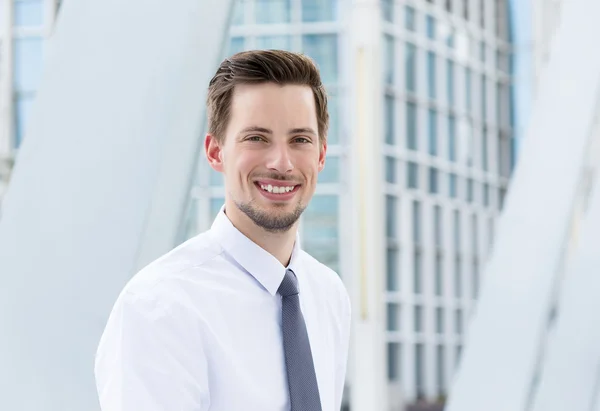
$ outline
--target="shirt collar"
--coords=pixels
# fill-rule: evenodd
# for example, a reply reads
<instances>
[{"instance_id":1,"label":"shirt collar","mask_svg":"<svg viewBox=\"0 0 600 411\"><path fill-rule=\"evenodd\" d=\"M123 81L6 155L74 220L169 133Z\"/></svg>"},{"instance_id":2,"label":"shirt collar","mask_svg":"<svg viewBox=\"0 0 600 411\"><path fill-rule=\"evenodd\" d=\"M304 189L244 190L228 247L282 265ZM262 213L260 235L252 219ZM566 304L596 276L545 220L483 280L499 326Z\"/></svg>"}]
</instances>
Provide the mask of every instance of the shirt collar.
<instances>
[{"instance_id":1,"label":"shirt collar","mask_svg":"<svg viewBox=\"0 0 600 411\"><path fill-rule=\"evenodd\" d=\"M291 269L298 276L299 272L301 248L299 235L297 234L289 265L285 267L271 254L252 241L237 229L231 222L225 213L225 207L222 206L211 227L211 231L215 236L217 240L220 244L231 257L247 271L272 295L276 295L278 289L284 277L287 268Z\"/></svg>"}]
</instances>

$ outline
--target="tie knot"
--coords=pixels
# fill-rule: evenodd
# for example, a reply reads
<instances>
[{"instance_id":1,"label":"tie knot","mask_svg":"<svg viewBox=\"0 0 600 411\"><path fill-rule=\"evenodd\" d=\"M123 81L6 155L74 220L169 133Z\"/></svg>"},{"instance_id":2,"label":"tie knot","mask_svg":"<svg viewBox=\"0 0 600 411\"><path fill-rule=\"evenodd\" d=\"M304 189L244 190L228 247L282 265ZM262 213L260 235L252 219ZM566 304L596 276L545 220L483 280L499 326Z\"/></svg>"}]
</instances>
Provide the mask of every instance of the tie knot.
<instances>
[{"instance_id":1,"label":"tie knot","mask_svg":"<svg viewBox=\"0 0 600 411\"><path fill-rule=\"evenodd\" d=\"M292 270L288 269L285 274L284 278L282 281L278 290L278 293L283 297L295 295L299 293L297 279L295 274Z\"/></svg>"}]
</instances>

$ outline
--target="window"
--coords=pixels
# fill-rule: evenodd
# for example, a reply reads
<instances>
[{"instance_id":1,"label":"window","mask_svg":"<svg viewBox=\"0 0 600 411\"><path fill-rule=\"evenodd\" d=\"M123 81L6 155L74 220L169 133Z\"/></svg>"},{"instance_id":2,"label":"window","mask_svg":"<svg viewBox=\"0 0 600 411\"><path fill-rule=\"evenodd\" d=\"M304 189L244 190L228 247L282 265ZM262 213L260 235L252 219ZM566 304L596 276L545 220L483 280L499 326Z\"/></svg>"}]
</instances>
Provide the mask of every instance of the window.
<instances>
[{"instance_id":1,"label":"window","mask_svg":"<svg viewBox=\"0 0 600 411\"><path fill-rule=\"evenodd\" d=\"M474 184L472 179L470 178L468 179L467 180L467 202L472 203L474 198Z\"/></svg>"},{"instance_id":2,"label":"window","mask_svg":"<svg viewBox=\"0 0 600 411\"><path fill-rule=\"evenodd\" d=\"M459 365L462 353L462 347L461 345L457 345L456 349L455 360L455 366L457 367Z\"/></svg>"},{"instance_id":3,"label":"window","mask_svg":"<svg viewBox=\"0 0 600 411\"><path fill-rule=\"evenodd\" d=\"M478 219L476 214L471 215L471 249L473 256L477 256L478 254L478 245L479 241L478 230Z\"/></svg>"},{"instance_id":4,"label":"window","mask_svg":"<svg viewBox=\"0 0 600 411\"><path fill-rule=\"evenodd\" d=\"M454 233L453 237L455 249L457 252L461 250L460 244L461 240L460 229L460 214L459 210L454 210L453 215L453 225Z\"/></svg>"},{"instance_id":5,"label":"window","mask_svg":"<svg viewBox=\"0 0 600 411\"><path fill-rule=\"evenodd\" d=\"M35 93L28 93L26 94L19 94L16 100L15 109L15 148L19 148L22 142L25 135L27 124L35 97Z\"/></svg>"},{"instance_id":6,"label":"window","mask_svg":"<svg viewBox=\"0 0 600 411\"><path fill-rule=\"evenodd\" d=\"M229 43L229 47L228 54L231 55L241 52L245 50L245 38L243 37L231 37Z\"/></svg>"},{"instance_id":7,"label":"window","mask_svg":"<svg viewBox=\"0 0 600 411\"><path fill-rule=\"evenodd\" d=\"M337 272L339 272L338 268L339 260L339 247L338 242L339 234L339 198L335 195L315 195L303 214L302 229L304 236L304 244L306 251L322 263Z\"/></svg>"},{"instance_id":8,"label":"window","mask_svg":"<svg viewBox=\"0 0 600 411\"><path fill-rule=\"evenodd\" d=\"M303 36L303 49L304 53L313 58L319 67L323 83L328 84L336 83L338 79L338 53L337 34L310 34Z\"/></svg>"},{"instance_id":9,"label":"window","mask_svg":"<svg viewBox=\"0 0 600 411\"><path fill-rule=\"evenodd\" d=\"M277 35L275 36L258 36L256 39L256 43L257 49L262 49L266 50L270 49L274 49L291 50L291 36L285 35Z\"/></svg>"},{"instance_id":10,"label":"window","mask_svg":"<svg viewBox=\"0 0 600 411\"><path fill-rule=\"evenodd\" d=\"M483 191L484 191L483 195L484 199L484 206L489 206L489 186L486 182L483 187Z\"/></svg>"},{"instance_id":11,"label":"window","mask_svg":"<svg viewBox=\"0 0 600 411\"><path fill-rule=\"evenodd\" d=\"M406 123L407 145L408 150L418 150L417 135L417 111L416 104L411 102L406 102Z\"/></svg>"},{"instance_id":12,"label":"window","mask_svg":"<svg viewBox=\"0 0 600 411\"><path fill-rule=\"evenodd\" d=\"M457 158L456 151L457 146L456 143L456 118L451 114L448 118L448 134L449 138L448 145L448 150L449 160L452 162L456 162Z\"/></svg>"},{"instance_id":13,"label":"window","mask_svg":"<svg viewBox=\"0 0 600 411\"><path fill-rule=\"evenodd\" d=\"M422 294L422 256L419 250L415 246L414 254L414 258L413 265L414 263L413 271L414 269L413 276L413 292L416 294Z\"/></svg>"},{"instance_id":14,"label":"window","mask_svg":"<svg viewBox=\"0 0 600 411\"><path fill-rule=\"evenodd\" d=\"M324 168L319 174L318 178L320 183L335 183L340 181L340 158L336 156L328 156L326 159Z\"/></svg>"},{"instance_id":15,"label":"window","mask_svg":"<svg viewBox=\"0 0 600 411\"><path fill-rule=\"evenodd\" d=\"M423 309L422 307L417 305L418 306L414 306L414 331L417 333L423 332Z\"/></svg>"},{"instance_id":16,"label":"window","mask_svg":"<svg viewBox=\"0 0 600 411\"><path fill-rule=\"evenodd\" d=\"M424 371L424 347L422 343L415 343L415 375L416 395L418 399L423 399L425 396L425 388L424 384L425 380Z\"/></svg>"},{"instance_id":17,"label":"window","mask_svg":"<svg viewBox=\"0 0 600 411\"><path fill-rule=\"evenodd\" d=\"M417 163L412 162L408 162L407 165L407 187L410 188L414 189L418 189L418 185L419 179L418 181L419 173L419 167Z\"/></svg>"},{"instance_id":18,"label":"window","mask_svg":"<svg viewBox=\"0 0 600 411\"><path fill-rule=\"evenodd\" d=\"M36 91L41 78L43 62L43 40L39 37L28 37L24 38L16 38L13 43L14 47L14 88L16 92L31 92Z\"/></svg>"},{"instance_id":19,"label":"window","mask_svg":"<svg viewBox=\"0 0 600 411\"><path fill-rule=\"evenodd\" d=\"M405 43L405 74L406 90L410 92L416 92L416 72L417 68L416 65L417 61L416 56L417 51L415 45L411 43Z\"/></svg>"},{"instance_id":20,"label":"window","mask_svg":"<svg viewBox=\"0 0 600 411\"><path fill-rule=\"evenodd\" d=\"M472 73L470 68L466 67L465 70L465 95L466 111L470 114L472 110Z\"/></svg>"},{"instance_id":21,"label":"window","mask_svg":"<svg viewBox=\"0 0 600 411\"><path fill-rule=\"evenodd\" d=\"M436 369L438 392L438 396L443 396L446 394L445 379L445 353L444 346L440 344L437 345L436 365Z\"/></svg>"},{"instance_id":22,"label":"window","mask_svg":"<svg viewBox=\"0 0 600 411\"><path fill-rule=\"evenodd\" d=\"M442 213L441 206L435 205L433 210L434 214L434 240L436 248L441 248L442 244Z\"/></svg>"},{"instance_id":23,"label":"window","mask_svg":"<svg viewBox=\"0 0 600 411\"><path fill-rule=\"evenodd\" d=\"M395 102L394 97L386 94L384 98L385 114L385 143L391 145L395 145L394 126L394 122L395 114L394 116L395 106Z\"/></svg>"},{"instance_id":24,"label":"window","mask_svg":"<svg viewBox=\"0 0 600 411\"><path fill-rule=\"evenodd\" d=\"M485 74L482 74L481 79L481 117L483 122L487 121L487 91L486 93L487 87L487 83L486 79Z\"/></svg>"},{"instance_id":25,"label":"window","mask_svg":"<svg viewBox=\"0 0 600 411\"><path fill-rule=\"evenodd\" d=\"M456 198L457 196L457 178L456 174L452 173L450 174L449 175L449 194L450 198Z\"/></svg>"},{"instance_id":26,"label":"window","mask_svg":"<svg viewBox=\"0 0 600 411\"><path fill-rule=\"evenodd\" d=\"M454 263L455 267L455 298L460 299L462 296L462 266L461 259L459 255L455 255L455 259Z\"/></svg>"},{"instance_id":27,"label":"window","mask_svg":"<svg viewBox=\"0 0 600 411\"><path fill-rule=\"evenodd\" d=\"M432 99L436 98L436 57L434 51L428 51L427 56L427 63L428 97Z\"/></svg>"},{"instance_id":28,"label":"window","mask_svg":"<svg viewBox=\"0 0 600 411\"><path fill-rule=\"evenodd\" d=\"M480 60L483 62L487 61L486 60L486 45L484 40L481 40L479 46Z\"/></svg>"},{"instance_id":29,"label":"window","mask_svg":"<svg viewBox=\"0 0 600 411\"><path fill-rule=\"evenodd\" d=\"M441 297L443 294L443 258L440 253L436 253L435 264L435 295Z\"/></svg>"},{"instance_id":30,"label":"window","mask_svg":"<svg viewBox=\"0 0 600 411\"><path fill-rule=\"evenodd\" d=\"M338 102L339 98L335 92L330 92L328 96L328 109L330 117L330 124L327 137L327 141L329 146L341 143L340 142L339 112Z\"/></svg>"},{"instance_id":31,"label":"window","mask_svg":"<svg viewBox=\"0 0 600 411\"><path fill-rule=\"evenodd\" d=\"M337 239L338 233L338 197L335 195L315 195L303 214L303 230L305 234L306 241L327 241L331 239Z\"/></svg>"},{"instance_id":32,"label":"window","mask_svg":"<svg viewBox=\"0 0 600 411\"><path fill-rule=\"evenodd\" d=\"M394 0L383 0L382 3L382 16L383 20L391 23L393 22L394 12Z\"/></svg>"},{"instance_id":33,"label":"window","mask_svg":"<svg viewBox=\"0 0 600 411\"><path fill-rule=\"evenodd\" d=\"M435 157L438 153L437 132L437 114L436 110L430 108L428 111L428 127L429 135L428 133L429 141L429 154Z\"/></svg>"},{"instance_id":34,"label":"window","mask_svg":"<svg viewBox=\"0 0 600 411\"><path fill-rule=\"evenodd\" d=\"M488 134L487 127L483 127L482 142L482 167L484 171L488 171Z\"/></svg>"},{"instance_id":35,"label":"window","mask_svg":"<svg viewBox=\"0 0 600 411\"><path fill-rule=\"evenodd\" d=\"M397 211L397 198L394 196L386 195L386 218L387 228L386 233L388 238L396 238Z\"/></svg>"},{"instance_id":36,"label":"window","mask_svg":"<svg viewBox=\"0 0 600 411\"><path fill-rule=\"evenodd\" d=\"M448 48L454 48L455 42L455 33L454 29L451 29L446 38L446 44Z\"/></svg>"},{"instance_id":37,"label":"window","mask_svg":"<svg viewBox=\"0 0 600 411\"><path fill-rule=\"evenodd\" d=\"M387 303L387 331L399 331L399 305L396 303Z\"/></svg>"},{"instance_id":38,"label":"window","mask_svg":"<svg viewBox=\"0 0 600 411\"><path fill-rule=\"evenodd\" d=\"M399 283L398 260L398 250L395 248L388 248L386 253L387 271L387 291L399 291Z\"/></svg>"},{"instance_id":39,"label":"window","mask_svg":"<svg viewBox=\"0 0 600 411\"><path fill-rule=\"evenodd\" d=\"M417 200L412 200L412 212L413 234L413 241L416 245L421 243L421 203Z\"/></svg>"},{"instance_id":40,"label":"window","mask_svg":"<svg viewBox=\"0 0 600 411\"><path fill-rule=\"evenodd\" d=\"M506 193L506 189L501 187L498 191L498 203L499 211L500 211L504 208L504 204Z\"/></svg>"},{"instance_id":41,"label":"window","mask_svg":"<svg viewBox=\"0 0 600 411\"><path fill-rule=\"evenodd\" d=\"M304 22L332 21L337 20L338 12L338 0L302 0L302 18Z\"/></svg>"},{"instance_id":42,"label":"window","mask_svg":"<svg viewBox=\"0 0 600 411\"><path fill-rule=\"evenodd\" d=\"M462 309L459 308L455 310L455 331L457 335L461 335L463 332L463 314Z\"/></svg>"},{"instance_id":43,"label":"window","mask_svg":"<svg viewBox=\"0 0 600 411\"><path fill-rule=\"evenodd\" d=\"M438 181L438 169L433 167L429 167L429 193L432 194L436 194L439 192Z\"/></svg>"},{"instance_id":44,"label":"window","mask_svg":"<svg viewBox=\"0 0 600 411\"><path fill-rule=\"evenodd\" d=\"M480 19L480 26L483 30L485 27L485 1L483 0L479 0Z\"/></svg>"},{"instance_id":45,"label":"window","mask_svg":"<svg viewBox=\"0 0 600 411\"><path fill-rule=\"evenodd\" d=\"M390 157L386 156L385 159L385 170L386 182L393 184L396 183L396 160L394 157Z\"/></svg>"},{"instance_id":46,"label":"window","mask_svg":"<svg viewBox=\"0 0 600 411\"><path fill-rule=\"evenodd\" d=\"M15 27L39 27L43 25L44 15L43 0L14 0L14 23Z\"/></svg>"},{"instance_id":47,"label":"window","mask_svg":"<svg viewBox=\"0 0 600 411\"><path fill-rule=\"evenodd\" d=\"M494 4L495 8L494 16L496 16L496 35L501 38L507 40L508 38L508 17L507 19L508 11L507 3L503 0L495 0Z\"/></svg>"},{"instance_id":48,"label":"window","mask_svg":"<svg viewBox=\"0 0 600 411\"><path fill-rule=\"evenodd\" d=\"M286 23L290 22L291 0L255 0L255 17L256 23L261 24L282 23Z\"/></svg>"},{"instance_id":49,"label":"window","mask_svg":"<svg viewBox=\"0 0 600 411\"><path fill-rule=\"evenodd\" d=\"M443 334L444 332L444 312L442 307L437 307L436 310L436 333L439 334Z\"/></svg>"},{"instance_id":50,"label":"window","mask_svg":"<svg viewBox=\"0 0 600 411\"><path fill-rule=\"evenodd\" d=\"M427 37L432 40L435 40L436 36L436 22L435 20L432 16L428 15L426 17L426 25Z\"/></svg>"},{"instance_id":51,"label":"window","mask_svg":"<svg viewBox=\"0 0 600 411\"><path fill-rule=\"evenodd\" d=\"M388 365L387 369L388 373L388 381L395 381L399 380L400 360L400 343L394 342L387 342L387 353Z\"/></svg>"},{"instance_id":52,"label":"window","mask_svg":"<svg viewBox=\"0 0 600 411\"><path fill-rule=\"evenodd\" d=\"M410 31L415 31L416 29L416 25L415 10L413 7L409 6L405 6L405 28Z\"/></svg>"},{"instance_id":53,"label":"window","mask_svg":"<svg viewBox=\"0 0 600 411\"><path fill-rule=\"evenodd\" d=\"M394 83L395 56L395 45L394 41L393 36L386 34L384 36L384 45L385 49L384 56L384 77L386 84L393 85Z\"/></svg>"},{"instance_id":54,"label":"window","mask_svg":"<svg viewBox=\"0 0 600 411\"><path fill-rule=\"evenodd\" d=\"M454 91L454 62L448 58L447 63L447 90L448 104L451 109L455 102Z\"/></svg>"}]
</instances>

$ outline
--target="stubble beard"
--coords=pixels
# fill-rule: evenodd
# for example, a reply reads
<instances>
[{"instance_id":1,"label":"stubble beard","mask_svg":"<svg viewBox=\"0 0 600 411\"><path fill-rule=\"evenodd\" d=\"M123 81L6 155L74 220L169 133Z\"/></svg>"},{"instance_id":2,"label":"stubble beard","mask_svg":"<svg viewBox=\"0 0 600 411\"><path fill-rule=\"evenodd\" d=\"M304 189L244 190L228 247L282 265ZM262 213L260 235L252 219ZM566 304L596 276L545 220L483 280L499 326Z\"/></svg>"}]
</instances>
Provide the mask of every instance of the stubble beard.
<instances>
[{"instance_id":1,"label":"stubble beard","mask_svg":"<svg viewBox=\"0 0 600 411\"><path fill-rule=\"evenodd\" d=\"M281 233L289 231L298 220L306 207L299 202L293 211L285 214L271 213L259 209L252 201L243 203L235 201L235 203L239 210L249 217L257 226L262 228L266 231L272 233Z\"/></svg>"}]
</instances>

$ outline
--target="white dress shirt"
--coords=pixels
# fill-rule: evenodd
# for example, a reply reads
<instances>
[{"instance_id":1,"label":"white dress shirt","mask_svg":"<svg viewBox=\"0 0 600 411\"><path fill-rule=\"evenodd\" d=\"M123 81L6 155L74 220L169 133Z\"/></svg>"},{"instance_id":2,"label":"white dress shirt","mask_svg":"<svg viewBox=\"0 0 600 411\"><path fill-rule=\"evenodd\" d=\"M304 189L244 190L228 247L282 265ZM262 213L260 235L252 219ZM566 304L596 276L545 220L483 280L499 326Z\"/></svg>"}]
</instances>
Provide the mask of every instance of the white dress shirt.
<instances>
[{"instance_id":1,"label":"white dress shirt","mask_svg":"<svg viewBox=\"0 0 600 411\"><path fill-rule=\"evenodd\" d=\"M287 269L278 260L238 231L221 209L210 230L191 239L144 268L129 281L116 301L99 344L95 365L96 382L102 411L282 411L290 408L281 326L281 297L276 293ZM340 411L346 369L350 328L350 302L345 287L337 274L301 250L297 237L289 267L298 277L300 302L308 331L323 411Z\"/></svg>"}]
</instances>

